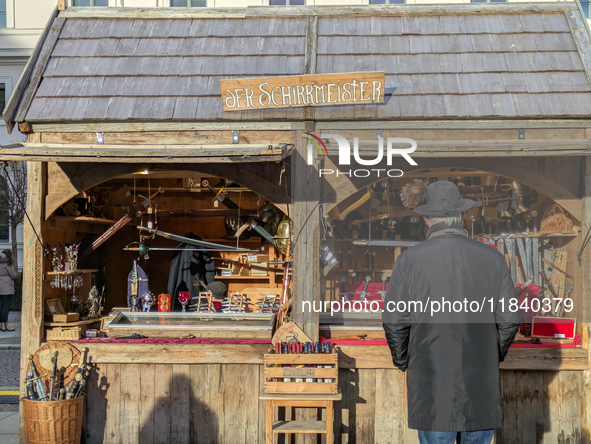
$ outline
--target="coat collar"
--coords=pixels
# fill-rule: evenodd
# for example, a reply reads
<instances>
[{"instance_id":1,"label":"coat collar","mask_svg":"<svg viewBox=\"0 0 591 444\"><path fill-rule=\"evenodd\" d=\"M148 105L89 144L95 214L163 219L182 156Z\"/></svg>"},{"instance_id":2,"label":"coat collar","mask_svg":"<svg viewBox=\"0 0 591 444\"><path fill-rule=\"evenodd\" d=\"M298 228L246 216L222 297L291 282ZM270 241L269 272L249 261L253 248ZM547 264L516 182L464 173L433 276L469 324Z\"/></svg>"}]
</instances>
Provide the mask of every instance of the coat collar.
<instances>
[{"instance_id":1,"label":"coat collar","mask_svg":"<svg viewBox=\"0 0 591 444\"><path fill-rule=\"evenodd\" d=\"M430 239L432 237L447 234L467 236L467 232L466 231L461 224L452 224L450 227L442 223L438 223L430 227L427 232L427 239Z\"/></svg>"}]
</instances>

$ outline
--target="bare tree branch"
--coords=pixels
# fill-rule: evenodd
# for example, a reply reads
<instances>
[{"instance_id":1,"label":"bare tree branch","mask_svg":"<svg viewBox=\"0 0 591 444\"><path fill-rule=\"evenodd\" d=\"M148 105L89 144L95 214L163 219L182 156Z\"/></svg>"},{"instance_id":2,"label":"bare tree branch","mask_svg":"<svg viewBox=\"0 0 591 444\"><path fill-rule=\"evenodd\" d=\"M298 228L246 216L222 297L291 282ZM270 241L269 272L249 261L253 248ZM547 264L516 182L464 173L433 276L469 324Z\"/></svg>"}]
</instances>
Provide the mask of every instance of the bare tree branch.
<instances>
[{"instance_id":1,"label":"bare tree branch","mask_svg":"<svg viewBox=\"0 0 591 444\"><path fill-rule=\"evenodd\" d=\"M14 265L15 270L18 270L18 258L17 239L16 234L18 225L22 223L25 216L26 206L27 184L27 162L20 162L11 161L5 163L0 170L0 224L8 224L13 232L11 237Z\"/></svg>"}]
</instances>

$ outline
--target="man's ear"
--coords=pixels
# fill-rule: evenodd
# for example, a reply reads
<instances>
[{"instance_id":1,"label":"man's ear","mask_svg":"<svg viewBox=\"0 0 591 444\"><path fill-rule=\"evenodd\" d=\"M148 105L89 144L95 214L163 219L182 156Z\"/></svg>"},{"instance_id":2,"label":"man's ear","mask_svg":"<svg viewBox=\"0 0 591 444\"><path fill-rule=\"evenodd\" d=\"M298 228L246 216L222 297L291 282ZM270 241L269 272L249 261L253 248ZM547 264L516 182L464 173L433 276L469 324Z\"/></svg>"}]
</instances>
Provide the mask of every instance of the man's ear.
<instances>
[{"instance_id":1,"label":"man's ear","mask_svg":"<svg viewBox=\"0 0 591 444\"><path fill-rule=\"evenodd\" d=\"M423 216L423 217L428 228L430 228L432 225L431 221L429 216Z\"/></svg>"}]
</instances>

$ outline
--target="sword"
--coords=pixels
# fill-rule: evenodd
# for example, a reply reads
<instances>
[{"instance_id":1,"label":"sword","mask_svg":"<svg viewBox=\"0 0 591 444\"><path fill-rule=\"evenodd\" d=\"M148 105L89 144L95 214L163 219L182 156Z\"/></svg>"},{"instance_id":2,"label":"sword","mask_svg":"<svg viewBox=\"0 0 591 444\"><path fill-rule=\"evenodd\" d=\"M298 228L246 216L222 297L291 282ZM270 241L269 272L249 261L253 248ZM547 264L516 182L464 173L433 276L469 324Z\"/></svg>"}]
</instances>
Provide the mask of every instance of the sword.
<instances>
[{"instance_id":1,"label":"sword","mask_svg":"<svg viewBox=\"0 0 591 444\"><path fill-rule=\"evenodd\" d=\"M32 370L27 372L26 387L26 394L28 399L33 401L38 399L35 390L33 378L33 374Z\"/></svg>"},{"instance_id":2,"label":"sword","mask_svg":"<svg viewBox=\"0 0 591 444\"><path fill-rule=\"evenodd\" d=\"M38 399L41 401L47 401L48 399L46 391L45 386L39 374L33 361L33 355L29 354L28 357L33 377L31 380L33 380L35 385L36 390L38 395Z\"/></svg>"},{"instance_id":3,"label":"sword","mask_svg":"<svg viewBox=\"0 0 591 444\"><path fill-rule=\"evenodd\" d=\"M131 292L130 297L131 311L137 311L138 291L138 278L137 265L135 259L133 263L131 282Z\"/></svg>"},{"instance_id":4,"label":"sword","mask_svg":"<svg viewBox=\"0 0 591 444\"><path fill-rule=\"evenodd\" d=\"M96 239L82 254L82 258L90 254L122 228L130 222L138 211L142 211L149 206L151 201L159 194L164 192L164 189L160 188L155 193L138 205L134 207L131 211L120 219L103 234Z\"/></svg>"},{"instance_id":5,"label":"sword","mask_svg":"<svg viewBox=\"0 0 591 444\"><path fill-rule=\"evenodd\" d=\"M174 234L161 231L161 230L152 229L140 226L137 226L138 230L141 232L147 233L150 235L155 235L176 241L178 242L196 246L205 248L214 249L221 251L242 251L246 252L253 251L249 249L238 248L227 245L220 244L197 240Z\"/></svg>"},{"instance_id":6,"label":"sword","mask_svg":"<svg viewBox=\"0 0 591 444\"><path fill-rule=\"evenodd\" d=\"M363 290L359 293L360 295L360 300L363 301L364 301L367 295L370 295L367 291L369 284L371 280L371 276L369 275L367 275L365 279L365 282Z\"/></svg>"},{"instance_id":7,"label":"sword","mask_svg":"<svg viewBox=\"0 0 591 444\"><path fill-rule=\"evenodd\" d=\"M53 373L50 379L50 390L49 401L53 401L55 398L56 378L58 377L57 358L59 354L60 353L56 350L54 354L54 357L51 358L51 362L53 363Z\"/></svg>"},{"instance_id":8,"label":"sword","mask_svg":"<svg viewBox=\"0 0 591 444\"><path fill-rule=\"evenodd\" d=\"M76 397L75 395L81 382L83 377L82 374L78 373L75 376L74 380L71 385L69 391L66 395L66 399L70 399Z\"/></svg>"},{"instance_id":9,"label":"sword","mask_svg":"<svg viewBox=\"0 0 591 444\"><path fill-rule=\"evenodd\" d=\"M381 278L382 282L382 290L377 293L382 295L382 299L384 299L387 292L386 287L387 276L383 275L382 276Z\"/></svg>"}]
</instances>

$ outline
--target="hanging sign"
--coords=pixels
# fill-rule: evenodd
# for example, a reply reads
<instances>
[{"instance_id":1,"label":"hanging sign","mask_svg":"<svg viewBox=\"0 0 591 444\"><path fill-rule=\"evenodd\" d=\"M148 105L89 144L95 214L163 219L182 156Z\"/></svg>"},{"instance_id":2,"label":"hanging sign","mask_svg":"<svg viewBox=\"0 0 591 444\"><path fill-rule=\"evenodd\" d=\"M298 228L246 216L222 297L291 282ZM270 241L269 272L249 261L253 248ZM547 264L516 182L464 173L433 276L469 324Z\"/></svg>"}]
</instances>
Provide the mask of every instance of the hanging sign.
<instances>
[{"instance_id":1,"label":"hanging sign","mask_svg":"<svg viewBox=\"0 0 591 444\"><path fill-rule=\"evenodd\" d=\"M355 72L351 73L287 76L224 80L220 80L220 88L225 111L237 111L261 109L316 106L370 104L371 103L384 103L385 72Z\"/></svg>"}]
</instances>

